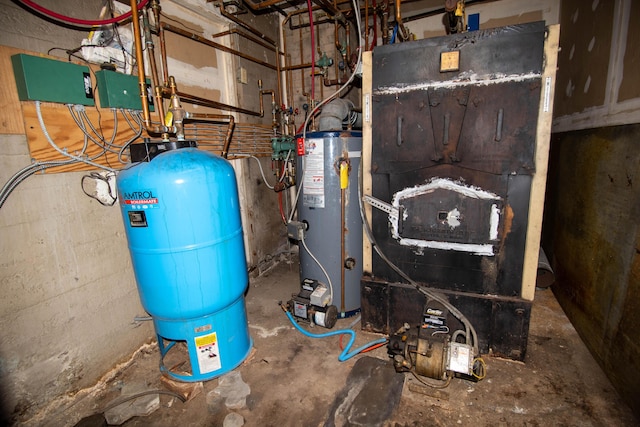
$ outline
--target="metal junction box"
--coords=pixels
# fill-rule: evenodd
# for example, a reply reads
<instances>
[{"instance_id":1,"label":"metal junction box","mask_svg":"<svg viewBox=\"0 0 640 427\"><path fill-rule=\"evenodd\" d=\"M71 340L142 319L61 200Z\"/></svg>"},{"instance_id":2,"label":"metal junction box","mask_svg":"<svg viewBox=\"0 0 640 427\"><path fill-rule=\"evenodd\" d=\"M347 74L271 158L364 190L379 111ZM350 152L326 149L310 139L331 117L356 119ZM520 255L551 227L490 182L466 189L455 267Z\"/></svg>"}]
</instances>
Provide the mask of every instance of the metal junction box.
<instances>
[{"instance_id":1,"label":"metal junction box","mask_svg":"<svg viewBox=\"0 0 640 427\"><path fill-rule=\"evenodd\" d=\"M392 216L373 208L372 231L382 252L403 271L421 285L439 289L469 318L478 332L480 351L522 360L526 351L531 302L521 297L530 194L535 170L536 134L541 97L545 27L544 22L538 22L377 47L372 53L371 130L371 185L373 197L390 204L402 215ZM410 286L401 284L402 278L373 252L372 271L362 279L362 321L367 329L390 333L406 322L411 323L420 318L425 303L423 295Z\"/></svg>"},{"instance_id":2,"label":"metal junction box","mask_svg":"<svg viewBox=\"0 0 640 427\"><path fill-rule=\"evenodd\" d=\"M95 104L89 67L72 63L36 56L24 54L16 54L11 57L18 93L20 101L39 101L69 104L79 104L87 106L94 106Z\"/></svg>"},{"instance_id":3,"label":"metal junction box","mask_svg":"<svg viewBox=\"0 0 640 427\"><path fill-rule=\"evenodd\" d=\"M140 97L139 90L138 77L134 75L128 75L109 70L100 70L95 73L97 82L98 92L98 96L101 108L120 108L136 110L142 110L142 103ZM154 112L153 105L153 97L151 93L149 79L147 79L147 97L149 101L150 110Z\"/></svg>"}]
</instances>

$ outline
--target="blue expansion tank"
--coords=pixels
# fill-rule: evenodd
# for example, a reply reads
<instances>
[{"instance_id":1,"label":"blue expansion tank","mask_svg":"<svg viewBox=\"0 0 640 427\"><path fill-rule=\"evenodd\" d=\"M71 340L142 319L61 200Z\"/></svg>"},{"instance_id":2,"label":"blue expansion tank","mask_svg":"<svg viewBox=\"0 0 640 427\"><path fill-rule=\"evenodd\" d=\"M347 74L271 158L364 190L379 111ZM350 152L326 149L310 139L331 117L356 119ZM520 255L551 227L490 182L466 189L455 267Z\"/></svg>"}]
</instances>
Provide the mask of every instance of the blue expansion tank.
<instances>
[{"instance_id":1,"label":"blue expansion tank","mask_svg":"<svg viewBox=\"0 0 640 427\"><path fill-rule=\"evenodd\" d=\"M139 293L143 307L152 316L161 354L160 368L166 374L180 381L199 381L212 379L233 369L243 362L252 347L252 341L249 334L244 297L248 282L238 195L234 170L228 161L211 153L192 148L180 148L158 155L149 162L142 162L120 172L117 178L118 194ZM172 372L165 367L163 361L166 354L178 342L185 342L188 350L192 374Z\"/></svg>"}]
</instances>

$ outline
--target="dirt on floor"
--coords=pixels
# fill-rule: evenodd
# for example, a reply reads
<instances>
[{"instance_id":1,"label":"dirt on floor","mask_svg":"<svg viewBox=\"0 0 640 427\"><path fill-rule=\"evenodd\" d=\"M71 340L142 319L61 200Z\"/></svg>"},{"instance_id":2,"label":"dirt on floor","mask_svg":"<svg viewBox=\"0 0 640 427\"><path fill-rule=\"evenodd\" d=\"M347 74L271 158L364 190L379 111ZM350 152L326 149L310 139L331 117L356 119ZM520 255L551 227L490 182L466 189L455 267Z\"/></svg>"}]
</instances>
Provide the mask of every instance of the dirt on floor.
<instances>
[{"instance_id":1,"label":"dirt on floor","mask_svg":"<svg viewBox=\"0 0 640 427\"><path fill-rule=\"evenodd\" d=\"M340 342L337 336L316 339L307 337L296 331L277 303L299 291L298 265L295 259L289 262L284 261L260 277L252 279L245 298L254 350L237 370L249 393L230 407L220 392L221 378L203 382L197 395L185 403L167 394L159 395L160 405L152 414L130 418L123 426L274 426L342 426L377 425L389 427L412 426L634 426L639 424L589 353L556 301L550 289L537 290L531 318L528 346L525 363L485 356L487 374L485 380L474 382L455 378L444 390L426 387L410 374L393 373L401 377L399 400L388 394L391 380L360 381L356 388L347 380L357 361L365 357L375 358L390 371L394 370L385 347L339 362ZM104 417L87 418L93 414L99 414L126 389L168 390L158 368L160 355L154 342L141 348L126 367L106 384L65 407L41 424L48 426L74 425L84 417L85 426L104 426ZM358 322L354 327L357 337L354 348L381 337L361 330ZM366 422L368 411L384 409L391 415L383 422ZM358 402L357 416L344 416L345 411L337 411L347 400ZM355 319L341 319L333 330L348 327ZM369 394L358 399L353 393L360 393L364 387ZM314 327L313 333L327 332L324 328ZM184 353L171 356L189 359Z\"/></svg>"}]
</instances>

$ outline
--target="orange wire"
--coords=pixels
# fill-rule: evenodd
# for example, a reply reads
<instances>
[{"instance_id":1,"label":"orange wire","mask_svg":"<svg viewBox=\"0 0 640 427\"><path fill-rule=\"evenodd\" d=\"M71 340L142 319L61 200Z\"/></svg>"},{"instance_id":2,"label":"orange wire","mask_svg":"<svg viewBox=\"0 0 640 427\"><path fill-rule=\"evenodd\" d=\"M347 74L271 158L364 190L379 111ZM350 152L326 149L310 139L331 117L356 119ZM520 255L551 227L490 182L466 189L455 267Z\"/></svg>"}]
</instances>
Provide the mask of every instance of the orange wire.
<instances>
[{"instance_id":1,"label":"orange wire","mask_svg":"<svg viewBox=\"0 0 640 427\"><path fill-rule=\"evenodd\" d=\"M382 346L388 343L384 342L383 343L379 343L365 349L360 352L360 353L364 353L369 352ZM340 335L339 342L339 348L342 350L344 350L342 339L344 335Z\"/></svg>"}]
</instances>

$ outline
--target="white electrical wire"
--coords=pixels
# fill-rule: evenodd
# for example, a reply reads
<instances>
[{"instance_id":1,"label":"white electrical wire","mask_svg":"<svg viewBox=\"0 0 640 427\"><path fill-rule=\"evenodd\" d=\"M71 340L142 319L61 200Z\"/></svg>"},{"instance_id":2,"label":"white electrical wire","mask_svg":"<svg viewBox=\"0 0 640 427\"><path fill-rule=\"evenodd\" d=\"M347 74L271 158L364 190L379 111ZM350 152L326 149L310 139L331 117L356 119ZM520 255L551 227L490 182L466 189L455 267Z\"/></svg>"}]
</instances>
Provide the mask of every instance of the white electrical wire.
<instances>
[{"instance_id":1,"label":"white electrical wire","mask_svg":"<svg viewBox=\"0 0 640 427\"><path fill-rule=\"evenodd\" d=\"M386 263L400 276L427 297L437 301L447 308L451 313L455 317L464 325L465 329L464 333L467 345L471 345L474 350L474 356L479 355L479 345L476 330L466 316L452 304L443 296L420 285L412 279L386 256L379 247L373 235L369 225L363 205L362 188L363 184L362 171L362 161L358 169L358 198L360 213L365 233L373 248L380 257Z\"/></svg>"},{"instance_id":2,"label":"white electrical wire","mask_svg":"<svg viewBox=\"0 0 640 427\"><path fill-rule=\"evenodd\" d=\"M260 160L256 156L246 153L233 153L233 156L243 158L251 158L255 160L258 164L261 175L264 182L268 189L274 190L274 186L270 185L266 179Z\"/></svg>"},{"instance_id":3,"label":"white electrical wire","mask_svg":"<svg viewBox=\"0 0 640 427\"><path fill-rule=\"evenodd\" d=\"M82 158L82 157L71 154L67 151L60 148L53 140L48 132L42 116L40 101L36 101L36 110L38 121L40 125L42 131L45 137L51 146L57 151L64 156L89 165L105 170L112 172L116 171L115 169L101 165L92 161L87 158Z\"/></svg>"},{"instance_id":4,"label":"white electrical wire","mask_svg":"<svg viewBox=\"0 0 640 427\"><path fill-rule=\"evenodd\" d=\"M303 233L300 240L304 248L310 256L319 267L327 279L330 291L330 297L331 299L330 304L334 303L333 302L333 295L334 297L333 285L329 275L324 267L320 262L314 255L308 247L305 241L304 237L304 233Z\"/></svg>"}]
</instances>

